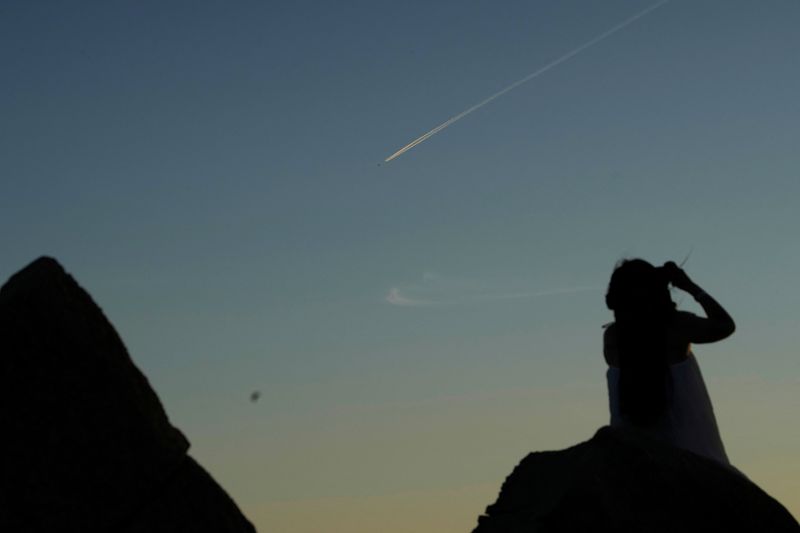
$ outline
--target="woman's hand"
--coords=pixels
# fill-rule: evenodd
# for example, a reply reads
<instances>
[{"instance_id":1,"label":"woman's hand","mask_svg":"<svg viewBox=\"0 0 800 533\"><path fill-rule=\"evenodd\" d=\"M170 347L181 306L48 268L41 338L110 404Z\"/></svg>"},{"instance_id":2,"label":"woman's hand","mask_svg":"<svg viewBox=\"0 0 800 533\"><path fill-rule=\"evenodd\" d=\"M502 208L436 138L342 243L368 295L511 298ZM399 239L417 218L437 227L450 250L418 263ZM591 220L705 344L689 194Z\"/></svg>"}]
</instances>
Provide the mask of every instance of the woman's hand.
<instances>
[{"instance_id":1,"label":"woman's hand","mask_svg":"<svg viewBox=\"0 0 800 533\"><path fill-rule=\"evenodd\" d=\"M693 294L701 290L688 276L685 272L672 261L664 263L663 268L667 276L668 281L674 286L691 294Z\"/></svg>"}]
</instances>

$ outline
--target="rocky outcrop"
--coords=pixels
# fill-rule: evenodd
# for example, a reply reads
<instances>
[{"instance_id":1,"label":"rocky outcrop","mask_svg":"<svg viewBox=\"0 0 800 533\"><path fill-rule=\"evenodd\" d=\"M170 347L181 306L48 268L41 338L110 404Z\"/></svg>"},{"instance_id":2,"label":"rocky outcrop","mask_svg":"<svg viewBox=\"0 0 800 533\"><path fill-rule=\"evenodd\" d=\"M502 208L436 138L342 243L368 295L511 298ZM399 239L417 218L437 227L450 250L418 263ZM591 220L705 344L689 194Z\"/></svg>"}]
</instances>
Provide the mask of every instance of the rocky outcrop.
<instances>
[{"instance_id":1,"label":"rocky outcrop","mask_svg":"<svg viewBox=\"0 0 800 533\"><path fill-rule=\"evenodd\" d=\"M738 472L687 451L668 446L633 432L603 427L590 440L561 451L531 453L518 465L504 483L497 502L489 506L473 533L638 532L707 532L711 531L798 532L798 524L783 506Z\"/></svg>"},{"instance_id":2,"label":"rocky outcrop","mask_svg":"<svg viewBox=\"0 0 800 533\"><path fill-rule=\"evenodd\" d=\"M53 259L41 258L10 278L0 291L0 490L0 532L121 532L126 533L193 532L237 533L256 531L225 492L187 453L189 442L170 422L153 388L133 363L116 331L87 293Z\"/></svg>"}]
</instances>

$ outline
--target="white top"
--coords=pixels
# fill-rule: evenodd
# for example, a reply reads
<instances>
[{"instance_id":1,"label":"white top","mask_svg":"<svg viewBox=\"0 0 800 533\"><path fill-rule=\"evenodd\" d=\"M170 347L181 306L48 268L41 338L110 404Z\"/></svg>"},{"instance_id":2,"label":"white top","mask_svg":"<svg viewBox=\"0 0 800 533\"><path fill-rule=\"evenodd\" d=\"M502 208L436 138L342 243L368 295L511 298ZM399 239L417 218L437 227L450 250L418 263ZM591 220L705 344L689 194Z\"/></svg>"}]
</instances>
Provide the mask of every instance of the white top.
<instances>
[{"instance_id":1,"label":"white top","mask_svg":"<svg viewBox=\"0 0 800 533\"><path fill-rule=\"evenodd\" d=\"M721 439L713 409L700 369L694 355L690 352L687 358L679 363L670 366L673 391L667 408L661 420L654 426L645 430L653 436L676 446L717 461L725 465L730 464ZM612 427L630 426L630 422L621 415L619 407L619 368L609 367L607 377L609 395L610 423Z\"/></svg>"}]
</instances>

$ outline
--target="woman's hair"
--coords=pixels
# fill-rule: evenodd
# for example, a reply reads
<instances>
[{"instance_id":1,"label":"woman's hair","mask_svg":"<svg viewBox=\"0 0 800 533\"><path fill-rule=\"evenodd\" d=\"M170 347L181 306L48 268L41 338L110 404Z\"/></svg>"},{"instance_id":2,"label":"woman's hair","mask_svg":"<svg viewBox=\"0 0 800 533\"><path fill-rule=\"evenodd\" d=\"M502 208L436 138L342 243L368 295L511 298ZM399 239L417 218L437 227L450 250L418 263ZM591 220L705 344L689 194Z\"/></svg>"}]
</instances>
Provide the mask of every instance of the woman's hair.
<instances>
[{"instance_id":1,"label":"woman's hair","mask_svg":"<svg viewBox=\"0 0 800 533\"><path fill-rule=\"evenodd\" d=\"M664 270L640 259L632 259L619 262L611 277L605 303L614 313L620 372L619 393L621 413L629 418L634 424L645 425L655 422L665 409L671 392L671 385L666 343L667 339L667 325L676 311L668 286L669 280Z\"/></svg>"}]
</instances>

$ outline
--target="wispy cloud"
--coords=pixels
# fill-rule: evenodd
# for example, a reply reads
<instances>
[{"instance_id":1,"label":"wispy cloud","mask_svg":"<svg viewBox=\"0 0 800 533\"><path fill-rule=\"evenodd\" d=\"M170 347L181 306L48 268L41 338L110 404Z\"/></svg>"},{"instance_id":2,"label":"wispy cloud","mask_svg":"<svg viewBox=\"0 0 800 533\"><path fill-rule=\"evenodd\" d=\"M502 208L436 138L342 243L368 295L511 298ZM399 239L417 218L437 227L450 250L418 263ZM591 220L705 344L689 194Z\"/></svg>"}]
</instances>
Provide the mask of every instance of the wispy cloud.
<instances>
[{"instance_id":1,"label":"wispy cloud","mask_svg":"<svg viewBox=\"0 0 800 533\"><path fill-rule=\"evenodd\" d=\"M518 283L488 283L475 280L453 280L426 271L421 283L391 287L383 298L387 303L398 306L415 307L448 306L486 302L521 300L560 295L603 291L604 287L584 285L577 285L535 290Z\"/></svg>"},{"instance_id":2,"label":"wispy cloud","mask_svg":"<svg viewBox=\"0 0 800 533\"><path fill-rule=\"evenodd\" d=\"M430 301L409 298L401 294L401 289L394 287L390 288L384 300L392 305L414 307L419 307L431 305Z\"/></svg>"}]
</instances>

